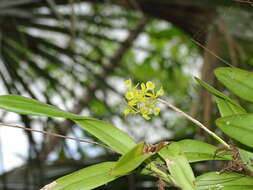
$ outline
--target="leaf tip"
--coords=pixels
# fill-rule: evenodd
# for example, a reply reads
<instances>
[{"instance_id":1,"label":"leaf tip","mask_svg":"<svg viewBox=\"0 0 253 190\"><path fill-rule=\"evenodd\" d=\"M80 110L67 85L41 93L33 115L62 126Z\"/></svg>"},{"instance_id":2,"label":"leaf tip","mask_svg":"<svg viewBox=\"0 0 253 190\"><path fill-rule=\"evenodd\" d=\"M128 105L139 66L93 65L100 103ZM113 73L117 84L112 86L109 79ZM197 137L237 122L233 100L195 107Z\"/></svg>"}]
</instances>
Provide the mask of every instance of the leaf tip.
<instances>
[{"instance_id":1,"label":"leaf tip","mask_svg":"<svg viewBox=\"0 0 253 190\"><path fill-rule=\"evenodd\" d=\"M40 189L41 190L53 190L53 187L58 184L56 183L58 182L54 181L53 182L47 185Z\"/></svg>"},{"instance_id":2,"label":"leaf tip","mask_svg":"<svg viewBox=\"0 0 253 190\"><path fill-rule=\"evenodd\" d=\"M199 78L194 76L193 78L197 81L201 80Z\"/></svg>"},{"instance_id":3,"label":"leaf tip","mask_svg":"<svg viewBox=\"0 0 253 190\"><path fill-rule=\"evenodd\" d=\"M219 67L215 69L214 72L214 73L216 77L220 75L218 74L221 74L226 71L231 70L231 68L229 67Z\"/></svg>"}]
</instances>

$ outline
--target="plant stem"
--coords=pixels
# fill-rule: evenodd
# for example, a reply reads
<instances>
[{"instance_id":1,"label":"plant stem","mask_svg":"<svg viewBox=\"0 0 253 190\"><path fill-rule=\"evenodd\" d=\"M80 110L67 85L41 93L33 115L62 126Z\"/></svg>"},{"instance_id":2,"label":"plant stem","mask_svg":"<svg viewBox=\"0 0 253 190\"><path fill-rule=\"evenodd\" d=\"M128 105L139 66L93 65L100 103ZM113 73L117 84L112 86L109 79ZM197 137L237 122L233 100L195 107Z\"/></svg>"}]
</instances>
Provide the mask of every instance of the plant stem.
<instances>
[{"instance_id":1,"label":"plant stem","mask_svg":"<svg viewBox=\"0 0 253 190\"><path fill-rule=\"evenodd\" d=\"M22 126L14 125L5 123L1 123L0 121L0 126L4 126L9 127L22 129L27 131L40 133L46 135L62 138L76 141L88 143L98 145L111 150L113 151L115 150L113 150L109 147L103 144L97 143L97 142L84 139L71 137L66 136L50 132L44 131L28 128Z\"/></svg>"},{"instance_id":2,"label":"plant stem","mask_svg":"<svg viewBox=\"0 0 253 190\"><path fill-rule=\"evenodd\" d=\"M165 173L156 167L158 166L154 165L156 164L152 162L148 163L150 164L150 166L149 170L155 173L157 175L153 175L157 177L158 176L162 178L162 179L170 184L175 184L174 180L171 175Z\"/></svg>"},{"instance_id":3,"label":"plant stem","mask_svg":"<svg viewBox=\"0 0 253 190\"><path fill-rule=\"evenodd\" d=\"M167 106L178 113L182 115L191 121L199 127L205 131L211 136L221 143L221 144L230 149L229 143L228 145L226 142L213 132L211 131L205 126L197 120L192 117L178 108L166 101L162 99L158 98L157 101Z\"/></svg>"}]
</instances>

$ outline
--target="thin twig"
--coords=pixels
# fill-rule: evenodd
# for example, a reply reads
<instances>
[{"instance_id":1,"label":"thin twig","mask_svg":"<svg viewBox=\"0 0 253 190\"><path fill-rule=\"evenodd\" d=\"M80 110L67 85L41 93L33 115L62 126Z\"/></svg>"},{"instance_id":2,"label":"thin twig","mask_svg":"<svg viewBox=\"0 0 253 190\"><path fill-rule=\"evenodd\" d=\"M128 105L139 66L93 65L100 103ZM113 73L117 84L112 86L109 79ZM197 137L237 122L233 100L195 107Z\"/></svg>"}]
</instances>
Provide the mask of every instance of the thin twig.
<instances>
[{"instance_id":1,"label":"thin twig","mask_svg":"<svg viewBox=\"0 0 253 190\"><path fill-rule=\"evenodd\" d=\"M175 111L176 112L182 115L191 121L199 127L205 131L226 147L230 149L230 147L226 142L213 132L211 131L205 126L197 120L192 117L178 108L166 101L162 99L158 98L157 101L169 107Z\"/></svg>"},{"instance_id":2,"label":"thin twig","mask_svg":"<svg viewBox=\"0 0 253 190\"><path fill-rule=\"evenodd\" d=\"M197 41L192 38L191 37L191 41L192 41L197 45L204 49L204 50L208 52L222 62L227 65L231 67L235 67L233 65L228 62L224 59L220 57L213 52L209 49L203 45L201 43Z\"/></svg>"},{"instance_id":3,"label":"thin twig","mask_svg":"<svg viewBox=\"0 0 253 190\"><path fill-rule=\"evenodd\" d=\"M111 148L103 144L97 143L97 142L84 139L71 137L66 136L50 132L39 130L28 128L21 126L11 124L3 123L0 122L0 126L4 126L9 127L22 129L27 131L40 133L46 135L62 138L76 141L88 143L98 145L104 147L113 151L115 151L111 149Z\"/></svg>"}]
</instances>

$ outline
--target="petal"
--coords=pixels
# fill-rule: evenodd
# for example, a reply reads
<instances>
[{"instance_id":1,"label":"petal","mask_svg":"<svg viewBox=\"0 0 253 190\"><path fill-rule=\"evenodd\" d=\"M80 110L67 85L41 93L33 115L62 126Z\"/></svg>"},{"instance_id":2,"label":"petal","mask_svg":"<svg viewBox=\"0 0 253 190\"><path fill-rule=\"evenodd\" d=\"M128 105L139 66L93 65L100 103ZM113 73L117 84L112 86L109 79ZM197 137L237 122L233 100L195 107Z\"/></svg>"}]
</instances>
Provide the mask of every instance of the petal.
<instances>
[{"instance_id":1,"label":"petal","mask_svg":"<svg viewBox=\"0 0 253 190\"><path fill-rule=\"evenodd\" d=\"M149 90L153 90L155 87L154 83L150 81L149 80L146 84L147 89Z\"/></svg>"},{"instance_id":2,"label":"petal","mask_svg":"<svg viewBox=\"0 0 253 190\"><path fill-rule=\"evenodd\" d=\"M141 83L141 90L145 92L146 88L145 84L143 83Z\"/></svg>"},{"instance_id":3,"label":"petal","mask_svg":"<svg viewBox=\"0 0 253 190\"><path fill-rule=\"evenodd\" d=\"M134 93L132 91L128 91L125 95L126 99L129 100L133 99L134 97Z\"/></svg>"},{"instance_id":4,"label":"petal","mask_svg":"<svg viewBox=\"0 0 253 190\"><path fill-rule=\"evenodd\" d=\"M146 114L142 114L143 118L147 119L145 120L150 120L151 118Z\"/></svg>"},{"instance_id":5,"label":"petal","mask_svg":"<svg viewBox=\"0 0 253 190\"><path fill-rule=\"evenodd\" d=\"M130 111L130 109L128 108L124 110L124 114L125 116L129 115Z\"/></svg>"},{"instance_id":6,"label":"petal","mask_svg":"<svg viewBox=\"0 0 253 190\"><path fill-rule=\"evenodd\" d=\"M157 107L155 108L154 109L154 115L158 115L160 113L160 109L161 108Z\"/></svg>"},{"instance_id":7,"label":"petal","mask_svg":"<svg viewBox=\"0 0 253 190\"><path fill-rule=\"evenodd\" d=\"M161 87L160 90L159 89L156 94L157 98L158 96L162 96L164 93L164 91Z\"/></svg>"},{"instance_id":8,"label":"petal","mask_svg":"<svg viewBox=\"0 0 253 190\"><path fill-rule=\"evenodd\" d=\"M125 81L124 84L126 86L129 88L132 86L132 82L131 79L129 79Z\"/></svg>"}]
</instances>

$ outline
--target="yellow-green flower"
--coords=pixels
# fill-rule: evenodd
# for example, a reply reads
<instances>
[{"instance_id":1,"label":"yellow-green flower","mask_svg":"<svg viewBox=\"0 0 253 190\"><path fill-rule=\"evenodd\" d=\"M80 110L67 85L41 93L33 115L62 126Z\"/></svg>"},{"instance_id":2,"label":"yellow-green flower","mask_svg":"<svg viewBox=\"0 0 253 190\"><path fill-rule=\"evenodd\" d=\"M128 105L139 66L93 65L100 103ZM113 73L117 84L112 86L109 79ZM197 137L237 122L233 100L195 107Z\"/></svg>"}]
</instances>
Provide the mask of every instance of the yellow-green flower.
<instances>
[{"instance_id":1,"label":"yellow-green flower","mask_svg":"<svg viewBox=\"0 0 253 190\"><path fill-rule=\"evenodd\" d=\"M130 78L129 80L126 80L124 84L125 84L125 86L129 87L127 88L131 87L132 83Z\"/></svg>"},{"instance_id":2,"label":"yellow-green flower","mask_svg":"<svg viewBox=\"0 0 253 190\"><path fill-rule=\"evenodd\" d=\"M141 83L141 90L144 91L146 90L146 85L143 83Z\"/></svg>"},{"instance_id":3,"label":"yellow-green flower","mask_svg":"<svg viewBox=\"0 0 253 190\"><path fill-rule=\"evenodd\" d=\"M147 89L149 90L153 90L155 87L154 83L153 83L150 81L149 80L146 84Z\"/></svg>"},{"instance_id":4,"label":"yellow-green flower","mask_svg":"<svg viewBox=\"0 0 253 190\"><path fill-rule=\"evenodd\" d=\"M146 120L150 120L152 118L150 117L146 114L142 114L142 117L146 119Z\"/></svg>"},{"instance_id":5,"label":"yellow-green flower","mask_svg":"<svg viewBox=\"0 0 253 190\"><path fill-rule=\"evenodd\" d=\"M134 98L134 93L131 91L130 91L126 93L125 96L127 100L130 100Z\"/></svg>"},{"instance_id":6,"label":"yellow-green flower","mask_svg":"<svg viewBox=\"0 0 253 190\"><path fill-rule=\"evenodd\" d=\"M151 119L150 115L155 114L153 115L158 115L160 112L160 108L155 106L157 102L156 98L164 94L164 92L162 88L160 88L156 93L155 88L155 84L149 80L146 84L141 82L140 89L139 89L137 84L135 87L132 87L132 82L130 79L124 82L125 86L127 86L127 91L125 95L127 102L127 107L124 112L125 117L126 116L130 114L134 114L139 113L147 120Z\"/></svg>"},{"instance_id":7,"label":"yellow-green flower","mask_svg":"<svg viewBox=\"0 0 253 190\"><path fill-rule=\"evenodd\" d=\"M156 94L157 98L158 96L162 96L164 93L164 91L161 87L160 90L159 89Z\"/></svg>"},{"instance_id":8,"label":"yellow-green flower","mask_svg":"<svg viewBox=\"0 0 253 190\"><path fill-rule=\"evenodd\" d=\"M157 107L155 108L154 109L154 115L158 115L160 113L160 109L161 108Z\"/></svg>"},{"instance_id":9,"label":"yellow-green flower","mask_svg":"<svg viewBox=\"0 0 253 190\"><path fill-rule=\"evenodd\" d=\"M127 108L127 109L124 110L124 114L126 117L129 113L130 115L130 112L131 110Z\"/></svg>"}]
</instances>

